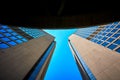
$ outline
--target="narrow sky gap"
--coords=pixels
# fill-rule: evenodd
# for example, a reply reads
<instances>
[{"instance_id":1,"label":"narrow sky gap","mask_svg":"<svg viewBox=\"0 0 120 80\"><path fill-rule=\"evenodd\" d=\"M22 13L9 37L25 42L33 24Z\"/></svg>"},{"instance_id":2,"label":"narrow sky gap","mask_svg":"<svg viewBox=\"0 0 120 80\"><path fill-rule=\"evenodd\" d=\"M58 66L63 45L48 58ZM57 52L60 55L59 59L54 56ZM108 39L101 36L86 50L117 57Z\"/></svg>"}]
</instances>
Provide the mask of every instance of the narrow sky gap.
<instances>
[{"instance_id":1,"label":"narrow sky gap","mask_svg":"<svg viewBox=\"0 0 120 80\"><path fill-rule=\"evenodd\" d=\"M55 38L56 43L56 47L53 55L49 65L48 69L44 78L44 80L82 80L82 78L77 66L77 64L76 64L70 49L68 43L68 38L72 33L76 31L76 29L70 29L64 30L65 29L61 30L43 30L54 36Z\"/></svg>"}]
</instances>

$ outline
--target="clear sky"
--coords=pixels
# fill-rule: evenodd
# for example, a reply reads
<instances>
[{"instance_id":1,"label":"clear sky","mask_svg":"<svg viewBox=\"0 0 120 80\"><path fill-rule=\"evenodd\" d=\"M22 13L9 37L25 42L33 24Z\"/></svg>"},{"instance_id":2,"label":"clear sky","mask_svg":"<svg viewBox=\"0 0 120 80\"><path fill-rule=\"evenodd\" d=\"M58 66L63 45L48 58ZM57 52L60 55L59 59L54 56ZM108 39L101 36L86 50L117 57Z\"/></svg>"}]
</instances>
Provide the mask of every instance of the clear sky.
<instances>
[{"instance_id":1,"label":"clear sky","mask_svg":"<svg viewBox=\"0 0 120 80\"><path fill-rule=\"evenodd\" d=\"M68 38L72 33L76 31L76 29L66 29L61 30L43 30L54 36L55 38L56 43L56 47L51 60L49 65L48 69L44 78L44 80L82 80L82 78L77 66L77 64L76 64L70 49L68 43Z\"/></svg>"}]
</instances>

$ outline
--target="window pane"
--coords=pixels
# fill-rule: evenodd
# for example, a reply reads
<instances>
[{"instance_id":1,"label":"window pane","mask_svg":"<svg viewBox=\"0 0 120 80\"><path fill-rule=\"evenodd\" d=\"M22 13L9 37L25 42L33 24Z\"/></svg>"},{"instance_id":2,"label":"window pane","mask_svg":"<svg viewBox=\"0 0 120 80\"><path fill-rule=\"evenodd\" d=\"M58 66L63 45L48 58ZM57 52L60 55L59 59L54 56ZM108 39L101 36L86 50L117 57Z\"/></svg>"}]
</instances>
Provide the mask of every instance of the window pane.
<instances>
[{"instance_id":1,"label":"window pane","mask_svg":"<svg viewBox=\"0 0 120 80\"><path fill-rule=\"evenodd\" d=\"M110 38L106 41L111 42L115 39L111 38Z\"/></svg>"},{"instance_id":2,"label":"window pane","mask_svg":"<svg viewBox=\"0 0 120 80\"><path fill-rule=\"evenodd\" d=\"M112 44L107 47L111 49L112 49L112 50L118 46L114 44Z\"/></svg>"},{"instance_id":3,"label":"window pane","mask_svg":"<svg viewBox=\"0 0 120 80\"><path fill-rule=\"evenodd\" d=\"M105 42L101 45L106 46L110 43Z\"/></svg>"},{"instance_id":4,"label":"window pane","mask_svg":"<svg viewBox=\"0 0 120 80\"><path fill-rule=\"evenodd\" d=\"M120 48L119 48L117 49L115 50L120 53Z\"/></svg>"},{"instance_id":5,"label":"window pane","mask_svg":"<svg viewBox=\"0 0 120 80\"><path fill-rule=\"evenodd\" d=\"M119 45L120 43L120 39L119 39L114 42L114 43Z\"/></svg>"},{"instance_id":6,"label":"window pane","mask_svg":"<svg viewBox=\"0 0 120 80\"><path fill-rule=\"evenodd\" d=\"M18 43L22 43L24 41L18 40L15 41Z\"/></svg>"},{"instance_id":7,"label":"window pane","mask_svg":"<svg viewBox=\"0 0 120 80\"><path fill-rule=\"evenodd\" d=\"M6 38L0 38L4 41L10 41L10 39Z\"/></svg>"},{"instance_id":8,"label":"window pane","mask_svg":"<svg viewBox=\"0 0 120 80\"><path fill-rule=\"evenodd\" d=\"M9 43L9 44L13 46L18 45L14 42L12 41L7 43Z\"/></svg>"},{"instance_id":9,"label":"window pane","mask_svg":"<svg viewBox=\"0 0 120 80\"><path fill-rule=\"evenodd\" d=\"M0 48L8 48L9 46L7 44L1 43L0 46Z\"/></svg>"}]
</instances>

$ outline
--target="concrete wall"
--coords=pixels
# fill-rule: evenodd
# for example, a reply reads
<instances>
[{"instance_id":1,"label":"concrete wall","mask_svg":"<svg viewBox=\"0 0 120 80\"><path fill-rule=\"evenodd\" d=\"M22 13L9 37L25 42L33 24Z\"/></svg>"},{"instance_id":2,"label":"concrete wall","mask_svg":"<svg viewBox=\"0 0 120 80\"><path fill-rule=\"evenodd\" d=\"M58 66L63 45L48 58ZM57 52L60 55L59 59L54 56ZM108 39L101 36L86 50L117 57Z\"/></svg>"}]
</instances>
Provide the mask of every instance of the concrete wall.
<instances>
[{"instance_id":1,"label":"concrete wall","mask_svg":"<svg viewBox=\"0 0 120 80\"><path fill-rule=\"evenodd\" d=\"M48 47L54 39L52 36L48 35L44 36L43 36L39 38L30 40L30 41L23 43L13 47L11 47L7 49L1 49L0 52L0 80L23 80L24 78L32 68L39 59L43 54Z\"/></svg>"},{"instance_id":2,"label":"concrete wall","mask_svg":"<svg viewBox=\"0 0 120 80\"><path fill-rule=\"evenodd\" d=\"M96 78L98 80L120 80L120 54L116 52L104 47L90 41L86 39L80 37L74 34L69 37L69 38L71 42L79 53L79 54L83 59L88 66L89 68L92 72Z\"/></svg>"}]
</instances>

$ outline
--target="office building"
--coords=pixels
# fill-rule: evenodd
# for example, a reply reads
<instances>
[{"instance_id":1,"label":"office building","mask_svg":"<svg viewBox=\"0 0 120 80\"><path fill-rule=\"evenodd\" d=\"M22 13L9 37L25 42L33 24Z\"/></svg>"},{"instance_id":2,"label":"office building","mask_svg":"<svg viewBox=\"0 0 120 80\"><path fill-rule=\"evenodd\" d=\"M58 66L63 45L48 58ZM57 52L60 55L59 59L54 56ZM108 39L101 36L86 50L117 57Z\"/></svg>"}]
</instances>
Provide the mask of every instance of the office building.
<instances>
[{"instance_id":1,"label":"office building","mask_svg":"<svg viewBox=\"0 0 120 80\"><path fill-rule=\"evenodd\" d=\"M116 80L120 80L120 22L112 22L114 23L109 23L107 24L94 26L85 28L81 28L79 29L73 34L69 37L69 45L74 56L76 62L82 75L84 80Z\"/></svg>"},{"instance_id":2,"label":"office building","mask_svg":"<svg viewBox=\"0 0 120 80\"><path fill-rule=\"evenodd\" d=\"M49 63L55 47L56 43L54 40L54 37L47 33L42 30L38 29L28 28L23 27L19 27L4 25L1 24L0 27L0 80L33 80L37 79L39 80L43 80L45 74Z\"/></svg>"}]
</instances>

